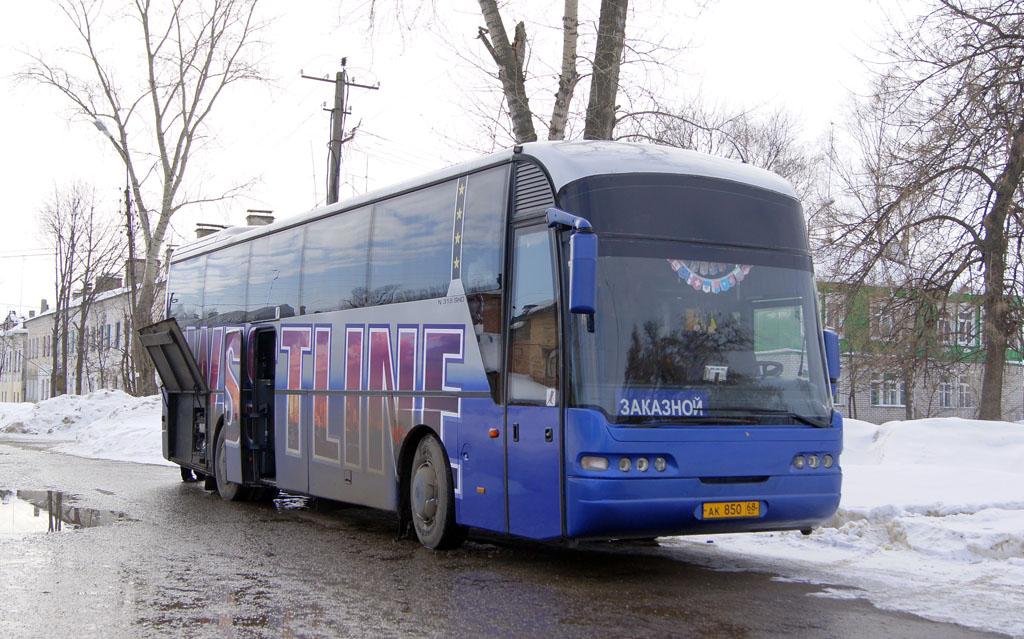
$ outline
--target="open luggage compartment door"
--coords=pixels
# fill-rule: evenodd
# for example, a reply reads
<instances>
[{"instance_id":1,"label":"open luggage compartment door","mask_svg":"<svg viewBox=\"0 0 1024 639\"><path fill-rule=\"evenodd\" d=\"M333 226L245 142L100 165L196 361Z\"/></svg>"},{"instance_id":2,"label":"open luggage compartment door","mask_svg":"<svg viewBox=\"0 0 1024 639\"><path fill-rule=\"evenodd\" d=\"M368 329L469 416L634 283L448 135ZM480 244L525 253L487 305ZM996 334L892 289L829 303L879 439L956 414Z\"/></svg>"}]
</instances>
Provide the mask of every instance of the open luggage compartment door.
<instances>
[{"instance_id":1,"label":"open luggage compartment door","mask_svg":"<svg viewBox=\"0 0 1024 639\"><path fill-rule=\"evenodd\" d=\"M168 460L194 468L207 469L206 417L210 391L180 328L173 317L139 329L139 338L149 354L161 379L164 398L163 455Z\"/></svg>"}]
</instances>

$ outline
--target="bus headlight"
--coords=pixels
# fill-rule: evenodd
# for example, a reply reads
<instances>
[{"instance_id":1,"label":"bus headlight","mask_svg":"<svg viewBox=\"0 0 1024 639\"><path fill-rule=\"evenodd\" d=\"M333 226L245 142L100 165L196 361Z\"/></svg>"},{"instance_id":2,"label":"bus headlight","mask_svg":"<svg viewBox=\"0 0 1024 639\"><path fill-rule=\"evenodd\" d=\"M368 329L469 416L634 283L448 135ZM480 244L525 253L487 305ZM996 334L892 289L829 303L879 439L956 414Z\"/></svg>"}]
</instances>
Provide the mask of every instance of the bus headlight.
<instances>
[{"instance_id":1,"label":"bus headlight","mask_svg":"<svg viewBox=\"0 0 1024 639\"><path fill-rule=\"evenodd\" d=\"M834 463L834 460L832 456L826 453L822 460L822 465L827 469L832 467Z\"/></svg>"},{"instance_id":2,"label":"bus headlight","mask_svg":"<svg viewBox=\"0 0 1024 639\"><path fill-rule=\"evenodd\" d=\"M606 471L609 467L609 461L607 458L598 456L583 456L580 461L580 465L584 470L597 471Z\"/></svg>"},{"instance_id":3,"label":"bus headlight","mask_svg":"<svg viewBox=\"0 0 1024 639\"><path fill-rule=\"evenodd\" d=\"M813 454L808 457L807 462L809 468L814 469L818 468L820 464L820 459L817 455Z\"/></svg>"},{"instance_id":4,"label":"bus headlight","mask_svg":"<svg viewBox=\"0 0 1024 639\"><path fill-rule=\"evenodd\" d=\"M631 468L632 465L630 457L621 457L618 463L618 467L620 471L624 472L628 472Z\"/></svg>"},{"instance_id":5,"label":"bus headlight","mask_svg":"<svg viewBox=\"0 0 1024 639\"><path fill-rule=\"evenodd\" d=\"M793 460L793 466L797 469L801 469L805 468L806 460L803 455L796 455Z\"/></svg>"},{"instance_id":6,"label":"bus headlight","mask_svg":"<svg viewBox=\"0 0 1024 639\"><path fill-rule=\"evenodd\" d=\"M644 457L639 457L636 462L636 469L641 472L646 472L649 468L650 465L648 459Z\"/></svg>"},{"instance_id":7,"label":"bus headlight","mask_svg":"<svg viewBox=\"0 0 1024 639\"><path fill-rule=\"evenodd\" d=\"M654 461L654 467L656 471L660 472L664 472L667 466L665 458L661 457L657 457Z\"/></svg>"}]
</instances>

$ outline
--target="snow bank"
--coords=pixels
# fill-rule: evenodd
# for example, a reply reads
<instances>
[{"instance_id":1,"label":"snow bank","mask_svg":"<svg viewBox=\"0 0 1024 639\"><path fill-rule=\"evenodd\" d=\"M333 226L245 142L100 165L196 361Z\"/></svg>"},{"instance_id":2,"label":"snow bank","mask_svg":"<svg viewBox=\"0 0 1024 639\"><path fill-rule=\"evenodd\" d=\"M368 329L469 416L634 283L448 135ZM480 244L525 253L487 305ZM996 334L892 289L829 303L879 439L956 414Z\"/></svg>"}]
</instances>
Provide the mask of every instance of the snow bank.
<instances>
[{"instance_id":1,"label":"snow bank","mask_svg":"<svg viewBox=\"0 0 1024 639\"><path fill-rule=\"evenodd\" d=\"M161 429L161 400L159 396L136 398L118 390L104 390L84 395L64 395L37 403L0 403L0 435L29 435L58 442L54 450L85 457L153 464L172 465L162 458Z\"/></svg>"},{"instance_id":2,"label":"snow bank","mask_svg":"<svg viewBox=\"0 0 1024 639\"><path fill-rule=\"evenodd\" d=\"M929 555L965 561L988 559L1024 559L1024 425L956 419L928 419L909 422L891 422L879 426L848 419L846 430L846 450L842 457L844 472L843 496L838 514L828 526L858 538L867 530L887 532L889 545L902 547Z\"/></svg>"},{"instance_id":3,"label":"snow bank","mask_svg":"<svg viewBox=\"0 0 1024 639\"><path fill-rule=\"evenodd\" d=\"M692 549L701 544L712 549L698 552L710 566L726 562L735 568L738 558L753 560L757 568L802 581L848 585L859 590L853 592L880 607L916 613L926 617L1024 637L1024 539L1024 424L943 418L875 424L845 419L844 451L840 459L844 475L842 500L836 516L808 537L797 532L664 538L662 545ZM852 596L849 590L825 589L823 596Z\"/></svg>"}]
</instances>

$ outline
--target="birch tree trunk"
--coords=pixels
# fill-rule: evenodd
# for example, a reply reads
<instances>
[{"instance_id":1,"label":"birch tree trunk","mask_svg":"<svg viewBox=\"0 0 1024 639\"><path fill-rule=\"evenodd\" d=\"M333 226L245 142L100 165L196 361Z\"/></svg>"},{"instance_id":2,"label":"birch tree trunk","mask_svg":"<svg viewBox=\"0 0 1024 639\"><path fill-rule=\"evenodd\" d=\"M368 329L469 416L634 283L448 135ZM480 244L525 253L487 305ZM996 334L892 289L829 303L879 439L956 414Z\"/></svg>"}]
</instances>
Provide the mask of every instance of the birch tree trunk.
<instances>
[{"instance_id":1,"label":"birch tree trunk","mask_svg":"<svg viewBox=\"0 0 1024 639\"><path fill-rule=\"evenodd\" d=\"M579 20L578 19L578 0L565 0L563 22L563 39L561 69L558 88L556 92L548 136L549 140L564 140L569 107L579 76L576 65Z\"/></svg>"},{"instance_id":2,"label":"birch tree trunk","mask_svg":"<svg viewBox=\"0 0 1024 639\"><path fill-rule=\"evenodd\" d=\"M498 74L507 103L516 142L528 142L537 140L537 135L533 124L532 115L526 90L524 70L526 39L525 25L521 22L517 24L515 43L510 43L498 8L495 0L479 0L481 11L487 27L487 33L482 30L478 34L498 68Z\"/></svg>"},{"instance_id":3,"label":"birch tree trunk","mask_svg":"<svg viewBox=\"0 0 1024 639\"><path fill-rule=\"evenodd\" d=\"M598 33L584 135L584 139L597 140L611 140L615 123L616 105L620 68L623 52L626 17L628 0L602 0L599 20Z\"/></svg>"}]
</instances>

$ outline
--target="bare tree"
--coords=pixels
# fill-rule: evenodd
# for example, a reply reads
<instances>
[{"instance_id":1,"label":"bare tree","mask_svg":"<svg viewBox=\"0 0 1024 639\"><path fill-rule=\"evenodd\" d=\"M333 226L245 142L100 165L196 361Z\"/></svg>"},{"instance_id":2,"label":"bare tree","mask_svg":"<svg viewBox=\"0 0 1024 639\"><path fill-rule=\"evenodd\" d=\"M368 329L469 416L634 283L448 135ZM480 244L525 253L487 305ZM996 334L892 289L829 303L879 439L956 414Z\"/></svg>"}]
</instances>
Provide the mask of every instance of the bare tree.
<instances>
[{"instance_id":1,"label":"bare tree","mask_svg":"<svg viewBox=\"0 0 1024 639\"><path fill-rule=\"evenodd\" d=\"M77 183L64 188L55 188L50 200L45 204L38 218L42 236L54 252L55 305L51 333L51 396L66 394L68 390L67 384L69 360L70 313L74 289L81 284L81 274L77 266L77 261L86 223L93 208L93 192L83 184Z\"/></svg>"},{"instance_id":2,"label":"bare tree","mask_svg":"<svg viewBox=\"0 0 1024 639\"><path fill-rule=\"evenodd\" d=\"M906 260L906 247L915 246L918 260L910 262L909 284L950 293L962 290L979 294L982 309L984 360L979 416L983 419L1000 419L1006 349L1022 323L1021 237L1024 160L1024 16L1019 3L1008 0L936 0L929 11L906 29L893 33L888 51L892 62L879 74L874 91L861 115L873 122L876 156L874 201L848 221L839 241L849 247L860 247L867 257L860 266L863 275L883 261Z\"/></svg>"},{"instance_id":3,"label":"bare tree","mask_svg":"<svg viewBox=\"0 0 1024 639\"><path fill-rule=\"evenodd\" d=\"M75 392L80 395L83 391L83 378L90 355L96 348L95 339L90 340L92 309L99 295L112 287L101 285L104 280L112 275L124 260L126 244L118 224L112 220L102 220L96 214L94 208L90 208L85 214L79 234L80 238L74 259L77 281L81 282L81 295L76 306L75 319L76 356L75 363Z\"/></svg>"},{"instance_id":4,"label":"bare tree","mask_svg":"<svg viewBox=\"0 0 1024 639\"><path fill-rule=\"evenodd\" d=\"M657 106L653 109L622 114L619 118L620 130L616 139L648 141L702 152L732 159L774 172L790 181L801 195L810 195L812 182L818 178L812 169L816 158L814 153L799 140L802 125L794 116L782 109L764 112L742 110L738 111L703 103L697 98L686 104L675 108Z\"/></svg>"},{"instance_id":5,"label":"bare tree","mask_svg":"<svg viewBox=\"0 0 1024 639\"><path fill-rule=\"evenodd\" d=\"M601 0L596 41L590 72L590 89L584 127L584 139L611 139L617 119L620 70L625 47L628 0ZM487 27L479 29L478 36L498 69L497 76L501 83L516 143L538 140L534 125L535 114L530 105L526 87L527 32L525 21L516 23L513 41L509 42L501 13L495 0L478 0ZM577 68L579 25L578 0L565 0L562 23L562 45L557 86L548 128L548 140L561 140L565 138L571 102L581 76Z\"/></svg>"},{"instance_id":6,"label":"bare tree","mask_svg":"<svg viewBox=\"0 0 1024 639\"><path fill-rule=\"evenodd\" d=\"M57 90L86 121L100 123L126 168L144 242L145 261L133 318L141 326L153 320L158 261L171 217L184 206L231 197L241 186L216 195L205 195L196 184L189 185L194 156L200 151L212 111L225 90L238 82L263 79L254 59L260 25L256 18L257 0L216 0L200 3L187 2L153 3L149 0L127 0L125 13L110 10L105 3L92 0L59 0L59 5L79 38L65 66L49 56L35 55L20 77ZM139 56L104 50L103 34L124 18L139 29ZM147 395L156 391L153 367L134 339L134 357L140 373L139 392ZM143 62L141 89L120 80L129 75L135 60ZM86 66L73 67L76 60L87 60Z\"/></svg>"}]
</instances>

